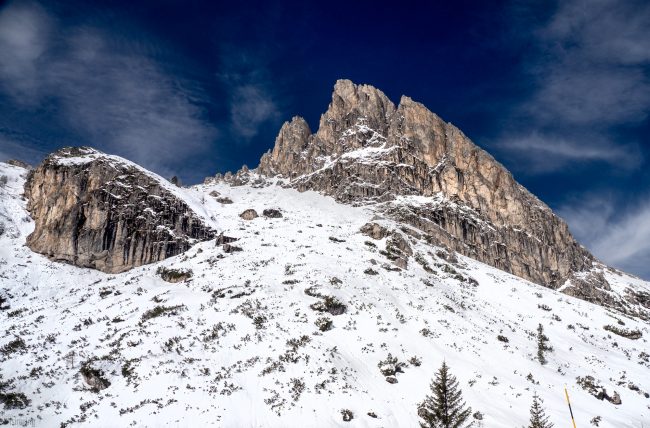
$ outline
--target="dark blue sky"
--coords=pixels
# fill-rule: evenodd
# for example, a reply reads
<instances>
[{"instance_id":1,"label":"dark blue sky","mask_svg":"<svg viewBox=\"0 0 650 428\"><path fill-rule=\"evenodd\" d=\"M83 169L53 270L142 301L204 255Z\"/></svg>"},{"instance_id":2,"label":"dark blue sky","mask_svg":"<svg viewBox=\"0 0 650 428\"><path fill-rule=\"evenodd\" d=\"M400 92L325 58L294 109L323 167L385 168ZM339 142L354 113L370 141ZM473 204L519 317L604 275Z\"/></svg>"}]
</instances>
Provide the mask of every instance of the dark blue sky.
<instances>
[{"instance_id":1,"label":"dark blue sky","mask_svg":"<svg viewBox=\"0 0 650 428\"><path fill-rule=\"evenodd\" d=\"M271 147L281 123L296 114L305 117L314 130L330 99L333 84L339 77L376 86L397 102L402 94L409 95L458 127L507 166L522 183L564 216L579 239L607 262L650 278L650 175L648 166L650 125L650 6L643 1L579 0L525 2L392 2L273 2L159 1L134 2L100 1L3 2L0 8L0 158L19 157L36 164L46 153L65 145L88 145L127 157L166 176L177 174L190 184L215 173L238 169L243 163L255 167L261 154Z\"/></svg>"}]
</instances>

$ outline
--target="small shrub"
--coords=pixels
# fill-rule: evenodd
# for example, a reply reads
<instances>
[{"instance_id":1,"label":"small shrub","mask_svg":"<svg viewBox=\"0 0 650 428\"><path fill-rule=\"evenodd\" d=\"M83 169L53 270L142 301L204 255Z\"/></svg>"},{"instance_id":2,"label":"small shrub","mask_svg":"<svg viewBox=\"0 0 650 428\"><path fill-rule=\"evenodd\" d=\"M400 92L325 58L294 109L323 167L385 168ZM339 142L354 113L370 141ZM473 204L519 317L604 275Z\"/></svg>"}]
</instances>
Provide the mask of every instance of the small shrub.
<instances>
[{"instance_id":1,"label":"small shrub","mask_svg":"<svg viewBox=\"0 0 650 428\"><path fill-rule=\"evenodd\" d=\"M351 410L347 409L342 409L341 412L342 417L344 422L348 422L352 420L354 417L353 413Z\"/></svg>"},{"instance_id":2,"label":"small shrub","mask_svg":"<svg viewBox=\"0 0 650 428\"><path fill-rule=\"evenodd\" d=\"M253 323L255 327L257 330L261 330L265 328L266 326L267 318L263 315L256 315L253 319Z\"/></svg>"},{"instance_id":3,"label":"small shrub","mask_svg":"<svg viewBox=\"0 0 650 428\"><path fill-rule=\"evenodd\" d=\"M298 379L299 378L292 378L289 383L291 385L290 392L291 396L294 401L298 401L300 396L304 391L306 387L306 385L302 378Z\"/></svg>"},{"instance_id":4,"label":"small shrub","mask_svg":"<svg viewBox=\"0 0 650 428\"><path fill-rule=\"evenodd\" d=\"M113 291L109 289L102 289L99 291L99 295L102 299L113 293Z\"/></svg>"},{"instance_id":5,"label":"small shrub","mask_svg":"<svg viewBox=\"0 0 650 428\"><path fill-rule=\"evenodd\" d=\"M28 310L25 308L22 308L11 311L7 313L7 317L17 317L19 316L24 312Z\"/></svg>"},{"instance_id":6,"label":"small shrub","mask_svg":"<svg viewBox=\"0 0 650 428\"><path fill-rule=\"evenodd\" d=\"M303 347L307 344L311 342L311 338L306 335L304 335L297 339L292 338L292 339L287 340L286 345L295 351L296 350L301 347Z\"/></svg>"},{"instance_id":7,"label":"small shrub","mask_svg":"<svg viewBox=\"0 0 650 428\"><path fill-rule=\"evenodd\" d=\"M603 328L607 331L609 331L615 334L632 340L636 340L642 338L642 332L638 330L629 330L624 328L620 328L616 326L609 325L605 325Z\"/></svg>"},{"instance_id":8,"label":"small shrub","mask_svg":"<svg viewBox=\"0 0 650 428\"><path fill-rule=\"evenodd\" d=\"M152 309L145 311L142 316L141 321L142 322L158 317L169 314L170 315L177 315L177 313L186 309L185 305L178 305L169 307L163 306L156 306Z\"/></svg>"},{"instance_id":9,"label":"small shrub","mask_svg":"<svg viewBox=\"0 0 650 428\"><path fill-rule=\"evenodd\" d=\"M279 210L275 209L264 209L263 212L263 216L267 217L268 218L282 218L283 216L281 212Z\"/></svg>"},{"instance_id":10,"label":"small shrub","mask_svg":"<svg viewBox=\"0 0 650 428\"><path fill-rule=\"evenodd\" d=\"M333 326L333 323L331 319L327 317L318 317L320 318L316 319L315 324L321 332L323 332L331 330Z\"/></svg>"},{"instance_id":11,"label":"small shrub","mask_svg":"<svg viewBox=\"0 0 650 428\"><path fill-rule=\"evenodd\" d=\"M3 393L5 392L0 392L0 403L4 404L4 408L7 410L16 409L23 409L30 405L30 401L23 393L11 392Z\"/></svg>"},{"instance_id":12,"label":"small shrub","mask_svg":"<svg viewBox=\"0 0 650 428\"><path fill-rule=\"evenodd\" d=\"M409 363L415 367L417 367L421 366L422 361L419 357L415 356L412 356L408 361Z\"/></svg>"},{"instance_id":13,"label":"small shrub","mask_svg":"<svg viewBox=\"0 0 650 428\"><path fill-rule=\"evenodd\" d=\"M529 373L526 377L526 379L530 382L534 384L538 384L540 382L536 382L532 374L533 373Z\"/></svg>"},{"instance_id":14,"label":"small shrub","mask_svg":"<svg viewBox=\"0 0 650 428\"><path fill-rule=\"evenodd\" d=\"M14 337L16 338L1 348L0 347L0 352L4 355L9 355L26 349L26 345L24 341L21 337Z\"/></svg>"},{"instance_id":15,"label":"small shrub","mask_svg":"<svg viewBox=\"0 0 650 428\"><path fill-rule=\"evenodd\" d=\"M171 283L175 283L179 282L184 281L192 277L193 273L191 269L174 269L163 267L159 267L156 272L163 280Z\"/></svg>"},{"instance_id":16,"label":"small shrub","mask_svg":"<svg viewBox=\"0 0 650 428\"><path fill-rule=\"evenodd\" d=\"M539 323L537 331L538 332L537 337L537 358L542 365L546 364L547 361L545 357L545 352L549 351L553 351L553 348L547 344L549 341L548 337L544 334L543 325Z\"/></svg>"},{"instance_id":17,"label":"small shrub","mask_svg":"<svg viewBox=\"0 0 650 428\"><path fill-rule=\"evenodd\" d=\"M394 357L389 353L386 359L379 362L378 367L381 373L385 376L393 376L397 373L403 373L403 369L406 365L405 363L401 362L395 357Z\"/></svg>"},{"instance_id":18,"label":"small shrub","mask_svg":"<svg viewBox=\"0 0 650 428\"><path fill-rule=\"evenodd\" d=\"M223 204L232 204L233 202L231 198L227 197L217 197L215 200L220 203Z\"/></svg>"},{"instance_id":19,"label":"small shrub","mask_svg":"<svg viewBox=\"0 0 650 428\"><path fill-rule=\"evenodd\" d=\"M175 350L179 355L183 349L182 345L180 345L181 340L182 340L180 336L175 336L164 342L162 346L162 350L165 352L171 352Z\"/></svg>"},{"instance_id":20,"label":"small shrub","mask_svg":"<svg viewBox=\"0 0 650 428\"><path fill-rule=\"evenodd\" d=\"M338 300L336 297L330 296L324 296L322 301L315 303L310 306L312 310L319 312L327 312L333 315L340 315L346 312L346 305Z\"/></svg>"},{"instance_id":21,"label":"small shrub","mask_svg":"<svg viewBox=\"0 0 650 428\"><path fill-rule=\"evenodd\" d=\"M443 272L453 275L458 275L458 272L451 266L447 264L444 264L442 268Z\"/></svg>"},{"instance_id":22,"label":"small shrub","mask_svg":"<svg viewBox=\"0 0 650 428\"><path fill-rule=\"evenodd\" d=\"M122 376L126 378L130 378L134 376L135 372L135 367L133 366L141 360L139 358L135 358L133 359L128 360L122 365L121 372Z\"/></svg>"}]
</instances>

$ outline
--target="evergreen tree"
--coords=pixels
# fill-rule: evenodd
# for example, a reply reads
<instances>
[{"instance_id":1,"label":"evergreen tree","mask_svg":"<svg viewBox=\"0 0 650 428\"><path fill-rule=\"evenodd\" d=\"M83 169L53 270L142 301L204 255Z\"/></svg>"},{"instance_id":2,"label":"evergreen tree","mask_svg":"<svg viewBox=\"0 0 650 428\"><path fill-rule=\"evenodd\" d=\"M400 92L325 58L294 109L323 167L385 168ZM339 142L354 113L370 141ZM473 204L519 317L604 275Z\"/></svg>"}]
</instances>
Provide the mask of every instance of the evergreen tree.
<instances>
[{"instance_id":1,"label":"evergreen tree","mask_svg":"<svg viewBox=\"0 0 650 428\"><path fill-rule=\"evenodd\" d=\"M546 416L543 408L542 407L543 400L535 393L533 397L533 402L531 406L530 413L531 414L530 421L528 428L552 428L553 424L549 420L548 416Z\"/></svg>"},{"instance_id":2,"label":"evergreen tree","mask_svg":"<svg viewBox=\"0 0 650 428\"><path fill-rule=\"evenodd\" d=\"M554 349L546 344L549 340L547 336L544 333L543 327L541 323L540 323L537 330L538 334L537 335L537 345L538 343L537 357L540 363L543 365L547 363L544 353L547 351L551 351Z\"/></svg>"},{"instance_id":3,"label":"evergreen tree","mask_svg":"<svg viewBox=\"0 0 650 428\"><path fill-rule=\"evenodd\" d=\"M462 393L455 377L449 373L448 367L444 361L430 386L432 395L428 395L425 399L418 407L418 414L422 420L419 425L424 428L455 428L470 427L474 423L467 423L471 413L471 408L466 407L465 403L462 398Z\"/></svg>"}]
</instances>

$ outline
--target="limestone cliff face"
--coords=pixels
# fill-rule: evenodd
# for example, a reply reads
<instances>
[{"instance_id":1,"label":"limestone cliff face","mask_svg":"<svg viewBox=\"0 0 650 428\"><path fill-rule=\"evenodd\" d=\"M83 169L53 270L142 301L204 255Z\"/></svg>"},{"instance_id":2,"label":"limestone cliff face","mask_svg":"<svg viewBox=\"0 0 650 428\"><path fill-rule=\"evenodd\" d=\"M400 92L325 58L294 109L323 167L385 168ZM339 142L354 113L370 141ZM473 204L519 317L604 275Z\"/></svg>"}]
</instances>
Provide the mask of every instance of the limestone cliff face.
<instances>
[{"instance_id":1,"label":"limestone cliff face","mask_svg":"<svg viewBox=\"0 0 650 428\"><path fill-rule=\"evenodd\" d=\"M35 231L27 238L27 244L32 250L46 255L53 259L112 273L122 272L134 267L164 259L186 251L195 242L212 238L217 235L190 208L185 202L170 192L162 182L135 165L89 148L63 148L47 157L41 165L31 172L25 187L29 211L35 221Z\"/></svg>"},{"instance_id":2,"label":"limestone cliff face","mask_svg":"<svg viewBox=\"0 0 650 428\"><path fill-rule=\"evenodd\" d=\"M415 226L426 233L428 239L471 257L537 283L557 289L576 272L585 271L593 265L594 258L574 240L566 224L543 203L515 181L511 173L486 152L474 144L457 128L408 97L402 97L397 107L380 91L368 85L356 85L346 80L339 80L335 85L331 103L326 113L322 115L318 131L312 135L304 119L296 117L283 125L273 150L262 157L257 171L264 175L285 177L289 185L300 190L315 190L332 196L342 202L357 204L378 203L386 215Z\"/></svg>"}]
</instances>

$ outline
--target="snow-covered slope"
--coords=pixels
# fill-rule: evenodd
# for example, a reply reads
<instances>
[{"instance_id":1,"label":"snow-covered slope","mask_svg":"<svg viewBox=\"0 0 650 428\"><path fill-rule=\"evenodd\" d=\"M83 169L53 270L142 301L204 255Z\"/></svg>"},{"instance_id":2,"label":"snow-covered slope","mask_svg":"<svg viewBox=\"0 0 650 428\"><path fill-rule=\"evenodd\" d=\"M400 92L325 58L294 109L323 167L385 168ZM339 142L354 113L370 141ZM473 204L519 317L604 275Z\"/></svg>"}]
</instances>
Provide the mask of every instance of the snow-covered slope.
<instances>
[{"instance_id":1,"label":"snow-covered slope","mask_svg":"<svg viewBox=\"0 0 650 428\"><path fill-rule=\"evenodd\" d=\"M0 322L0 372L5 392L21 393L31 402L25 408L3 409L0 418L10 421L34 421L35 426L222 426L227 427L418 426L416 406L424 398L435 371L445 359L459 381L467 403L484 417L479 422L486 427L519 427L526 423L533 392L539 393L555 426L571 426L563 390L567 385L578 427L586 427L594 417L601 416L600 427L641 427L650 423L649 324L531 283L468 258L453 255L412 238L413 257L405 270L397 270L384 255L385 242L362 235L358 229L374 218L373 208L344 206L322 195L274 186L260 188L214 184L176 191L194 201L207 200L198 210L226 235L239 239L228 249L211 241L198 244L185 254L116 275L55 263L23 246L33 227L21 196L25 170L0 163L0 175L8 175L8 184L0 189L0 221L6 225L0 240ZM391 385L377 366L390 354L408 365ZM617 391L621 405L599 400L576 382L589 376L611 396ZM542 366L536 359L536 329L541 323L554 351L547 354L548 363ZM246 209L278 208L284 217L244 220L238 215ZM159 268L192 270L191 279L171 284L160 279ZM634 283L636 288L649 290L646 282L604 269L604 274L612 284ZM327 295L345 304L345 312L337 315L317 311ZM637 339L625 338L604 329L606 325L643 335ZM330 331L321 331L315 323L324 316L334 323ZM234 203L218 204L210 194L214 190ZM353 421L343 422L342 409L353 411ZM398 229L402 226L384 222L383 226Z\"/></svg>"}]
</instances>

